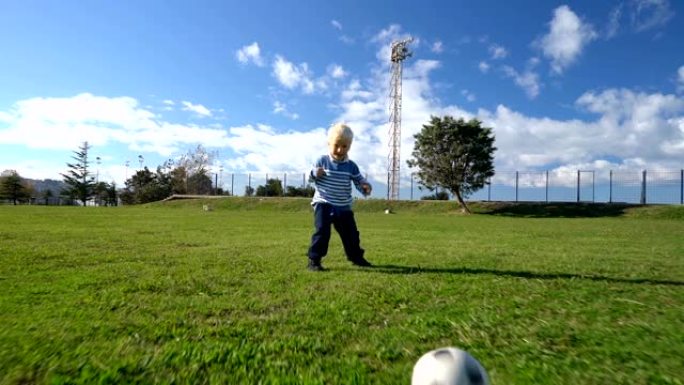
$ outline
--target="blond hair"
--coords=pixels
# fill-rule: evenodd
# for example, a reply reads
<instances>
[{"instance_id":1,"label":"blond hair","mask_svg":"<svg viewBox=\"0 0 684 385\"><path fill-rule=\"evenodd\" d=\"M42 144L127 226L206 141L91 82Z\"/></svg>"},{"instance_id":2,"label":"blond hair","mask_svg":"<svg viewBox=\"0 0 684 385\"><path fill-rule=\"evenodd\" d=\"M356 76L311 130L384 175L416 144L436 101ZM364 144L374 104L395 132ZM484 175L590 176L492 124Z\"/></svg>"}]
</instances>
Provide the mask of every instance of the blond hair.
<instances>
[{"instance_id":1,"label":"blond hair","mask_svg":"<svg viewBox=\"0 0 684 385\"><path fill-rule=\"evenodd\" d=\"M328 135L328 140L330 141L334 140L338 138L343 138L349 140L350 144L352 142L354 134L350 127L343 123L336 123L329 128Z\"/></svg>"}]
</instances>

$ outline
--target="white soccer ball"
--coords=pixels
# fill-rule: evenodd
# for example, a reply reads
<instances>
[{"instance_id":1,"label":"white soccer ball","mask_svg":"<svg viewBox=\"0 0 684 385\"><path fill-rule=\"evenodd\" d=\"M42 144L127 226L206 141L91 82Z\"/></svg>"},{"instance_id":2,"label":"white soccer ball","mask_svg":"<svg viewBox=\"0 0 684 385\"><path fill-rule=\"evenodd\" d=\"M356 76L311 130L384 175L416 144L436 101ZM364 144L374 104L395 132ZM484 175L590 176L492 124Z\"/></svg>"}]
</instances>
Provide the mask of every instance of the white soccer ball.
<instances>
[{"instance_id":1,"label":"white soccer ball","mask_svg":"<svg viewBox=\"0 0 684 385\"><path fill-rule=\"evenodd\" d=\"M386 214L390 214L391 213L390 209L385 209L384 213Z\"/></svg>"},{"instance_id":2,"label":"white soccer ball","mask_svg":"<svg viewBox=\"0 0 684 385\"><path fill-rule=\"evenodd\" d=\"M488 385L489 381L486 371L478 361L468 353L462 350L452 347L446 347L430 351L423 355L416 363L413 369L411 384L414 385Z\"/></svg>"}]
</instances>

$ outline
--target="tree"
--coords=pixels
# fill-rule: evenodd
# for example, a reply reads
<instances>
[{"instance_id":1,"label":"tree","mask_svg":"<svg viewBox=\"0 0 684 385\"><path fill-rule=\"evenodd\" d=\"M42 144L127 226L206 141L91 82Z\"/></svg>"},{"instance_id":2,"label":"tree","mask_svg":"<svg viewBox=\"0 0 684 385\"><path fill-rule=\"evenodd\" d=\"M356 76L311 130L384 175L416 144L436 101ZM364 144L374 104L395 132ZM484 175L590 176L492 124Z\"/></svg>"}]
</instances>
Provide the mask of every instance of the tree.
<instances>
[{"instance_id":1,"label":"tree","mask_svg":"<svg viewBox=\"0 0 684 385\"><path fill-rule=\"evenodd\" d=\"M43 191L41 197L44 199L45 205L49 205L49 201L54 195L54 194L51 189L48 189Z\"/></svg>"},{"instance_id":2,"label":"tree","mask_svg":"<svg viewBox=\"0 0 684 385\"><path fill-rule=\"evenodd\" d=\"M21 199L28 197L27 188L24 183L22 179L16 171L11 171L8 176L3 177L0 181L0 197L8 199L12 201L14 205L17 205L17 202Z\"/></svg>"},{"instance_id":3,"label":"tree","mask_svg":"<svg viewBox=\"0 0 684 385\"><path fill-rule=\"evenodd\" d=\"M176 168L172 173L174 177L174 186L184 186L187 194L197 194L208 195L212 193L213 185L209 172L209 167L218 156L216 152L208 152L202 145L198 145L195 149L182 156L176 163ZM169 166L173 166L172 162Z\"/></svg>"},{"instance_id":4,"label":"tree","mask_svg":"<svg viewBox=\"0 0 684 385\"><path fill-rule=\"evenodd\" d=\"M304 187L287 186L286 190L284 195L290 197L313 197L315 191L312 186L309 185Z\"/></svg>"},{"instance_id":5,"label":"tree","mask_svg":"<svg viewBox=\"0 0 684 385\"><path fill-rule=\"evenodd\" d=\"M265 186L258 186L256 190L256 196L272 197L279 196L283 196L283 190L281 182L279 179L268 179Z\"/></svg>"},{"instance_id":6,"label":"tree","mask_svg":"<svg viewBox=\"0 0 684 385\"><path fill-rule=\"evenodd\" d=\"M426 196L421 197L421 200L449 200L449 194L445 191L436 191L434 194Z\"/></svg>"},{"instance_id":7,"label":"tree","mask_svg":"<svg viewBox=\"0 0 684 385\"><path fill-rule=\"evenodd\" d=\"M90 148L88 142L84 142L82 146L80 146L78 151L74 151L75 155L71 158L75 160L75 163L66 163L69 170L66 174L61 174L67 186L64 193L81 201L84 207L89 199L93 196L94 192L95 181L89 170L88 152Z\"/></svg>"},{"instance_id":8,"label":"tree","mask_svg":"<svg viewBox=\"0 0 684 385\"><path fill-rule=\"evenodd\" d=\"M125 190L119 195L125 204L138 204L158 201L168 197L171 193L171 184L168 174L163 173L162 169L158 167L157 172L153 174L146 166L143 170L139 170L130 178L125 183Z\"/></svg>"},{"instance_id":9,"label":"tree","mask_svg":"<svg viewBox=\"0 0 684 385\"><path fill-rule=\"evenodd\" d=\"M415 135L415 145L412 154L413 158L407 162L410 167L417 166L419 183L431 191L438 187L449 190L456 198L464 212L471 213L464 200L469 195L485 186L494 174L493 155L496 149L493 145L495 139L490 128L482 126L480 121L473 119L467 122L461 118L457 120L450 116L446 116L442 118L432 116L429 124L423 125L422 131Z\"/></svg>"}]
</instances>

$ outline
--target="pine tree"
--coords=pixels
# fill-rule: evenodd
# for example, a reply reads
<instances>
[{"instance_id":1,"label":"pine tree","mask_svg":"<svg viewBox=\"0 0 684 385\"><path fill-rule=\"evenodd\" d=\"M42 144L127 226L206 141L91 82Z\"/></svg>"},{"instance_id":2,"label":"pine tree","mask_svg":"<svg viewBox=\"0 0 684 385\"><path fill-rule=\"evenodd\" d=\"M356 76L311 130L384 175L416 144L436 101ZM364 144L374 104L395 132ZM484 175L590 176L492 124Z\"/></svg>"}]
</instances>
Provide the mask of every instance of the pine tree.
<instances>
[{"instance_id":1,"label":"pine tree","mask_svg":"<svg viewBox=\"0 0 684 385\"><path fill-rule=\"evenodd\" d=\"M13 204L17 205L18 200L28 197L27 190L22 179L16 171L11 171L9 175L0 179L0 197L12 200Z\"/></svg>"},{"instance_id":2,"label":"pine tree","mask_svg":"<svg viewBox=\"0 0 684 385\"><path fill-rule=\"evenodd\" d=\"M84 207L87 201L94 195L95 181L89 170L88 152L90 148L88 142L84 142L82 146L80 146L78 151L74 151L74 156L72 156L76 163L67 163L68 171L66 174L61 174L64 179L64 183L68 185L65 194L75 197L81 201Z\"/></svg>"}]
</instances>

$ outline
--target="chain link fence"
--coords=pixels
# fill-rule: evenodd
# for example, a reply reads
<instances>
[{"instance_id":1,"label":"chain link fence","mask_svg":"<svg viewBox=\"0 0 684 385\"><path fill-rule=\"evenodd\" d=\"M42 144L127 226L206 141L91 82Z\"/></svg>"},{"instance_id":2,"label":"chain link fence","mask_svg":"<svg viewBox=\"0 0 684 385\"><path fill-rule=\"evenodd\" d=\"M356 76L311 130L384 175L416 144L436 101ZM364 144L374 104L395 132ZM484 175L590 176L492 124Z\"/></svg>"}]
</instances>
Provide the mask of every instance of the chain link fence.
<instances>
[{"instance_id":1,"label":"chain link fence","mask_svg":"<svg viewBox=\"0 0 684 385\"><path fill-rule=\"evenodd\" d=\"M594 202L648 204L684 204L684 169L682 170L615 170L599 171L593 170L555 171L498 171L485 187L471 195L467 200L474 201L554 202ZM279 180L285 192L289 186L302 188L310 185L307 173L280 172L268 173L232 173L224 172L214 177L219 188L227 193L238 196L253 195L259 186L265 186L270 179ZM419 181L415 175L409 174L401 176L399 200L420 200L435 193L420 187ZM388 174L371 174L366 176L373 185L373 192L370 198L388 199ZM359 193L355 192L355 197L362 198Z\"/></svg>"}]
</instances>

